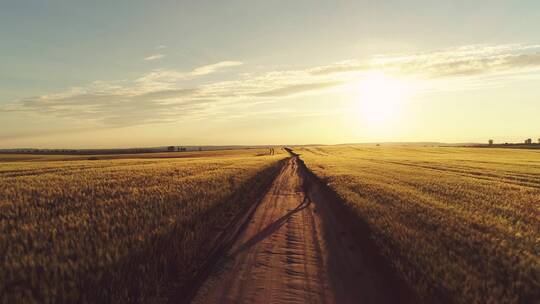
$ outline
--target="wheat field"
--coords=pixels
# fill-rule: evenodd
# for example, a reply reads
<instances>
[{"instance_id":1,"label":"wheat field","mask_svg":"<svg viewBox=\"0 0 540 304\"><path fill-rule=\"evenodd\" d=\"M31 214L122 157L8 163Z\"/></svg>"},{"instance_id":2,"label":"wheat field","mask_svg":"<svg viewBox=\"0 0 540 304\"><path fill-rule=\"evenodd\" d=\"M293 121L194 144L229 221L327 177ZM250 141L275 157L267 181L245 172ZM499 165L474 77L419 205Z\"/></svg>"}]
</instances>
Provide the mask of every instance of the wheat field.
<instances>
[{"instance_id":1,"label":"wheat field","mask_svg":"<svg viewBox=\"0 0 540 304\"><path fill-rule=\"evenodd\" d=\"M258 194L277 174L281 160L288 156L282 151L274 155L267 155L267 149L192 153L133 155L118 159L82 160L78 157L40 156L7 156L0 164L0 292L3 303L75 303L127 301L148 302L165 298L171 288L179 288L196 274L219 235L235 217L245 212Z\"/></svg>"},{"instance_id":2,"label":"wheat field","mask_svg":"<svg viewBox=\"0 0 540 304\"><path fill-rule=\"evenodd\" d=\"M455 303L529 303L540 299L540 151L526 150L434 147L384 147L352 145L295 148L310 169L333 189L360 221L367 223L380 250L401 276L426 301L436 300Z\"/></svg>"}]
</instances>

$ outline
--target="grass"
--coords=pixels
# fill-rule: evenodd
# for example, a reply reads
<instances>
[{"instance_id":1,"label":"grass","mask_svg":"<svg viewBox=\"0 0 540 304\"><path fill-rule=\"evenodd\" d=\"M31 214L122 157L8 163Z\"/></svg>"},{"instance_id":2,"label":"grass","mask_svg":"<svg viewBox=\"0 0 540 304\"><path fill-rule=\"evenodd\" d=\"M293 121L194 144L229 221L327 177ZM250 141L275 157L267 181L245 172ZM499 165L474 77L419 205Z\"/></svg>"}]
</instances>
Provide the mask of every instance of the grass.
<instances>
[{"instance_id":1,"label":"grass","mask_svg":"<svg viewBox=\"0 0 540 304\"><path fill-rule=\"evenodd\" d=\"M525 150L460 148L334 146L295 149L311 170L326 182L343 200L351 212L368 224L379 249L407 283L426 301L438 300L455 303L532 303L540 300L540 151Z\"/></svg>"},{"instance_id":2,"label":"grass","mask_svg":"<svg viewBox=\"0 0 540 304\"><path fill-rule=\"evenodd\" d=\"M234 217L245 212L256 199L257 191L263 189L278 172L280 160L286 158L285 152L269 157L264 150L241 150L194 153L188 158L155 158L156 154L146 156L136 155L137 159L77 160L59 161L59 156L26 157L26 161L0 161L0 299L2 303L24 303L147 302L165 299L171 288L180 288L195 275L221 233ZM188 153L174 153L185 157Z\"/></svg>"}]
</instances>

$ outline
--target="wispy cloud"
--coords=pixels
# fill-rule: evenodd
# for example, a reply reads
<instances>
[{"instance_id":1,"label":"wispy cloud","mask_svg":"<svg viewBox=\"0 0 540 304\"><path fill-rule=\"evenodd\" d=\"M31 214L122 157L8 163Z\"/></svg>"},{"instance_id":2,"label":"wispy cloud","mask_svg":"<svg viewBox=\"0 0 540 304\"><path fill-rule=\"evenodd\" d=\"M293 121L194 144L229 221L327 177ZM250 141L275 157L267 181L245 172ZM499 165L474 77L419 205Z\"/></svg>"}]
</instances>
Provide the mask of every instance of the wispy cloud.
<instances>
[{"instance_id":1,"label":"wispy cloud","mask_svg":"<svg viewBox=\"0 0 540 304\"><path fill-rule=\"evenodd\" d=\"M234 61L224 61L199 67L187 72L184 72L171 69L158 69L143 75L135 80L138 87L144 91L163 90L167 90L175 88L179 86L181 81L211 74L227 68L242 65L242 62Z\"/></svg>"},{"instance_id":2,"label":"wispy cloud","mask_svg":"<svg viewBox=\"0 0 540 304\"><path fill-rule=\"evenodd\" d=\"M199 76L206 75L213 73L221 69L231 67L238 66L243 64L242 62L234 61L223 61L217 63L200 67L199 67L195 69L191 72L191 75L195 76Z\"/></svg>"},{"instance_id":3,"label":"wispy cloud","mask_svg":"<svg viewBox=\"0 0 540 304\"><path fill-rule=\"evenodd\" d=\"M143 60L148 61L152 61L164 58L166 56L162 54L154 54L149 56L148 56L143 59Z\"/></svg>"},{"instance_id":4,"label":"wispy cloud","mask_svg":"<svg viewBox=\"0 0 540 304\"><path fill-rule=\"evenodd\" d=\"M344 61L329 65L312 68L311 73L315 75L326 75L344 73L352 73L375 69L407 74L421 75L432 78L454 76L463 76L476 75L497 72L510 72L527 68L538 68L540 64L540 45L505 44L496 46L476 45L465 46L451 49L414 54L380 55L363 61L355 60Z\"/></svg>"},{"instance_id":5,"label":"wispy cloud","mask_svg":"<svg viewBox=\"0 0 540 304\"><path fill-rule=\"evenodd\" d=\"M197 86L185 87L184 81L190 79L214 73L222 69L240 65L240 62L227 61L196 68L187 72L172 70L154 70L128 83L116 84L97 82L82 88L73 88L65 92L28 98L16 101L1 109L5 111L38 113L60 117L91 121L100 125L113 127L139 124L175 121L187 117L191 119L217 116L224 107L229 107L234 104L253 103L255 99L268 99L283 98L291 95L314 92L342 84L337 81L314 81L313 77L306 79L309 75L305 72L269 72L243 79L231 81L219 81Z\"/></svg>"},{"instance_id":6,"label":"wispy cloud","mask_svg":"<svg viewBox=\"0 0 540 304\"><path fill-rule=\"evenodd\" d=\"M512 77L522 77L533 71L540 71L540 45L529 45L510 44L494 46L471 46L414 54L379 55L363 60L348 60L326 65L308 67L304 69L279 70L255 73L244 73L233 76L229 73L225 76L227 80L197 81L198 78L242 65L240 61L224 61L202 66L186 71L171 69L156 69L129 81L111 82L96 81L85 87L72 88L64 92L20 99L7 104L0 111L32 113L39 115L69 118L80 121L88 121L104 127L126 126L149 123L159 123L190 119L218 118L222 115L235 118L237 114L225 113L227 108L264 103L303 94L316 94L325 90L339 90L340 86L356 80L373 70L404 75L418 75L427 79L445 80L448 85L455 79L466 77L477 79L484 77L496 77L496 81L502 83ZM472 88L486 81L467 81L468 86ZM259 111L255 109L248 115L256 115Z\"/></svg>"},{"instance_id":7,"label":"wispy cloud","mask_svg":"<svg viewBox=\"0 0 540 304\"><path fill-rule=\"evenodd\" d=\"M323 89L337 86L344 83L343 81L331 81L329 82L322 82L308 83L298 84L282 87L277 88L257 93L253 94L259 97L282 97L301 93L305 93L311 91L317 91Z\"/></svg>"}]
</instances>

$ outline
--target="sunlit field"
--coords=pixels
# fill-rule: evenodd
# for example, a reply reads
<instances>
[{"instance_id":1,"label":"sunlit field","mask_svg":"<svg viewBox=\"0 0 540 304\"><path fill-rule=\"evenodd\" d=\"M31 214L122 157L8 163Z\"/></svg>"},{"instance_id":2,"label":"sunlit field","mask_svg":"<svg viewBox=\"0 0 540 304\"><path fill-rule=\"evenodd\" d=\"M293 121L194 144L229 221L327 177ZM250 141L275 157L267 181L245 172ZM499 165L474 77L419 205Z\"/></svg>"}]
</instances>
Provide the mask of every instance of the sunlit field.
<instances>
[{"instance_id":1,"label":"sunlit field","mask_svg":"<svg viewBox=\"0 0 540 304\"><path fill-rule=\"evenodd\" d=\"M350 211L357 215L358 220L366 222L372 231L375 241L386 258L406 281L424 298L459 303L532 303L540 297L540 153L532 150L426 147L331 146L327 147L309 147L295 149L311 170L328 184L345 202Z\"/></svg>"},{"instance_id":2,"label":"sunlit field","mask_svg":"<svg viewBox=\"0 0 540 304\"><path fill-rule=\"evenodd\" d=\"M263 155L268 154L268 149L224 149L222 150L192 151L179 153L177 152L164 152L144 153L122 154L93 154L89 155L79 154L31 154L23 153L19 154L15 153L8 153L0 154L0 162L31 161L44 161L87 160L100 160L123 159L149 159L172 158L198 158L205 157L242 156Z\"/></svg>"},{"instance_id":3,"label":"sunlit field","mask_svg":"<svg viewBox=\"0 0 540 304\"><path fill-rule=\"evenodd\" d=\"M395 0L247 1L168 1L0 0L0 304L37 303L323 304L540 304L540 0L461 1Z\"/></svg>"},{"instance_id":4,"label":"sunlit field","mask_svg":"<svg viewBox=\"0 0 540 304\"><path fill-rule=\"evenodd\" d=\"M171 289L180 290L197 272L220 235L236 217L242 215L277 174L281 160L288 156L283 150L268 156L268 150L240 150L196 153L173 153L160 155L168 159L150 158L161 156L156 154L129 156L143 159L87 160L58 161L66 156L6 156L0 164L0 290L2 303L80 303L84 302L101 303L120 301L151 302L166 296ZM19 161L7 161L10 157Z\"/></svg>"}]
</instances>

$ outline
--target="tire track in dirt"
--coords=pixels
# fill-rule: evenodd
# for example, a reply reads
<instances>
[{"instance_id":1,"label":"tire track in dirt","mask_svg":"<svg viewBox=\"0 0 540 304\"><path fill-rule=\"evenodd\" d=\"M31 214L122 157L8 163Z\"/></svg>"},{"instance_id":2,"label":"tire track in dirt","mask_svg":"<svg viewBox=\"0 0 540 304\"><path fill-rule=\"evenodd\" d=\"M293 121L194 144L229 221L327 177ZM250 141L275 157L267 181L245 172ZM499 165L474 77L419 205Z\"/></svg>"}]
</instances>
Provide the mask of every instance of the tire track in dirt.
<instances>
[{"instance_id":1,"label":"tire track in dirt","mask_svg":"<svg viewBox=\"0 0 540 304\"><path fill-rule=\"evenodd\" d=\"M310 183L306 169L296 155L287 162L267 193L263 198L245 229L225 255L217 264L210 275L199 289L192 302L197 303L397 303L391 292L384 290L385 282L362 256L361 244L351 235L332 211L330 206L325 200L324 194L315 183Z\"/></svg>"}]
</instances>

